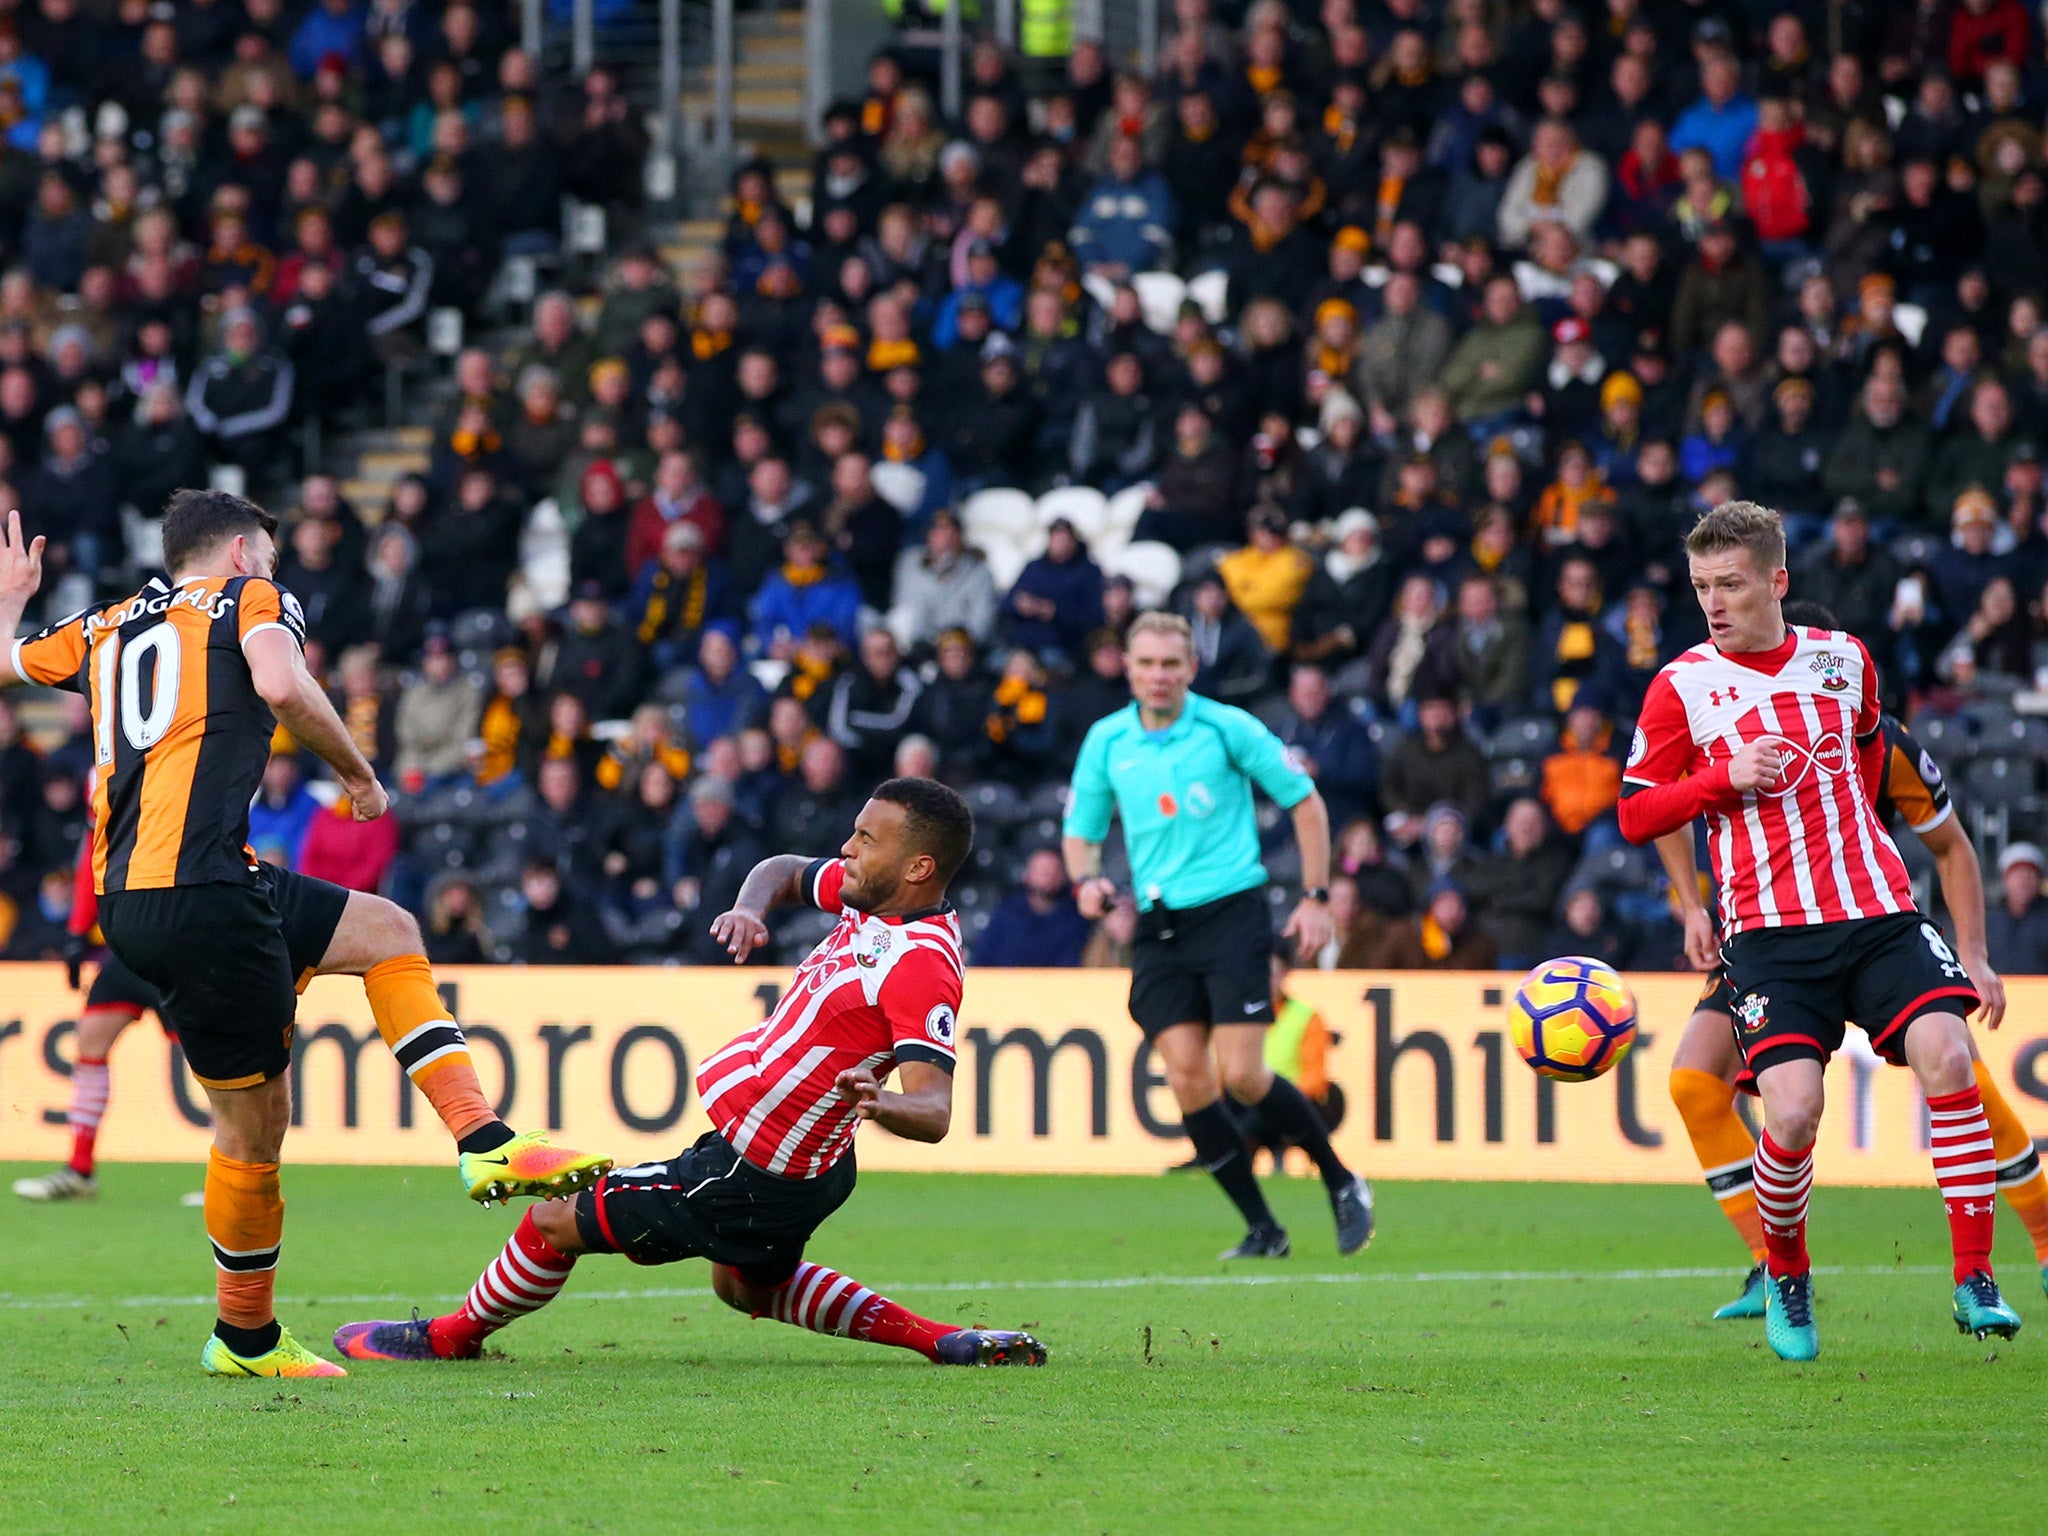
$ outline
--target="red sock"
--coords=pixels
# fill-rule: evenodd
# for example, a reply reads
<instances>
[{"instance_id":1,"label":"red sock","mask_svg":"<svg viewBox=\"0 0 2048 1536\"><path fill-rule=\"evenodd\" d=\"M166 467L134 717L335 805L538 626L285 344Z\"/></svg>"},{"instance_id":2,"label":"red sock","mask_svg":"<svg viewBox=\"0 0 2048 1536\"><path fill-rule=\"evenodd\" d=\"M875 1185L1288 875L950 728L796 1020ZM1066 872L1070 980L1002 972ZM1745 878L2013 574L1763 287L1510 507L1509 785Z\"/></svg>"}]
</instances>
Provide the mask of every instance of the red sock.
<instances>
[{"instance_id":1,"label":"red sock","mask_svg":"<svg viewBox=\"0 0 2048 1536\"><path fill-rule=\"evenodd\" d=\"M110 1093L110 1074L107 1057L92 1058L80 1057L74 1064L72 1080L72 1100L67 1118L73 1130L73 1147L68 1165L81 1176L92 1177L95 1170L95 1151L97 1130L107 1106Z\"/></svg>"},{"instance_id":2,"label":"red sock","mask_svg":"<svg viewBox=\"0 0 2048 1536\"><path fill-rule=\"evenodd\" d=\"M1774 1277L1805 1275L1811 1267L1805 1238L1812 1176L1813 1150L1811 1146L1794 1153L1782 1148L1765 1129L1754 1162L1754 1187L1765 1241L1768 1272Z\"/></svg>"},{"instance_id":3,"label":"red sock","mask_svg":"<svg viewBox=\"0 0 2048 1536\"><path fill-rule=\"evenodd\" d=\"M1928 1098L1931 1158L1950 1222L1956 1284L1976 1271L1990 1272L1996 1208L1993 1140L1978 1088L1974 1083L1959 1092Z\"/></svg>"},{"instance_id":4,"label":"red sock","mask_svg":"<svg viewBox=\"0 0 2048 1536\"><path fill-rule=\"evenodd\" d=\"M428 1324L429 1337L436 1354L444 1358L474 1357L489 1334L546 1304L562 1289L575 1263L575 1257L558 1251L539 1231L530 1208L498 1257L485 1269L456 1313L434 1319Z\"/></svg>"},{"instance_id":5,"label":"red sock","mask_svg":"<svg viewBox=\"0 0 2048 1536\"><path fill-rule=\"evenodd\" d=\"M955 1329L922 1317L834 1271L808 1262L802 1263L789 1281L775 1290L767 1316L813 1331L913 1350L929 1360L936 1359L936 1340Z\"/></svg>"}]
</instances>

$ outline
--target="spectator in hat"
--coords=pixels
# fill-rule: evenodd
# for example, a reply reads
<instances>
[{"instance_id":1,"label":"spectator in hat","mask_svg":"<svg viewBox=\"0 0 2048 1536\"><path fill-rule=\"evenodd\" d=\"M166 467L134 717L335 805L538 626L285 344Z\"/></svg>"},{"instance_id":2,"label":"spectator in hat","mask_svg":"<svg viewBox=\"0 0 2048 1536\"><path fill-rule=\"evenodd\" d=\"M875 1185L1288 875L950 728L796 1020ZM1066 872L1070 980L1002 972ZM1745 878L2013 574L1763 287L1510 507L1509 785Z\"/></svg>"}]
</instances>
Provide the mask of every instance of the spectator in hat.
<instances>
[{"instance_id":1,"label":"spectator in hat","mask_svg":"<svg viewBox=\"0 0 2048 1536\"><path fill-rule=\"evenodd\" d=\"M1416 908L1427 904L1428 894L1439 880L1453 880L1463 892L1469 891L1468 881L1479 871L1480 858L1471 841L1471 824L1461 809L1447 802L1438 802L1424 814L1422 836L1409 854L1408 876Z\"/></svg>"},{"instance_id":2,"label":"spectator in hat","mask_svg":"<svg viewBox=\"0 0 2048 1536\"><path fill-rule=\"evenodd\" d=\"M238 307L223 317L221 350L203 360L194 372L186 396L186 410L216 459L238 465L260 485L281 471L283 465L284 431L294 400L294 370L286 360L263 349L260 323L253 309Z\"/></svg>"},{"instance_id":3,"label":"spectator in hat","mask_svg":"<svg viewBox=\"0 0 2048 1536\"><path fill-rule=\"evenodd\" d=\"M1463 891L1455 880L1446 876L1431 885L1420 913L1389 922L1369 961L1372 968L1395 970L1490 970L1497 967L1499 959L1496 942L1473 922Z\"/></svg>"},{"instance_id":4,"label":"spectator in hat","mask_svg":"<svg viewBox=\"0 0 2048 1536\"><path fill-rule=\"evenodd\" d=\"M993 245L986 239L975 239L968 247L965 279L943 303L933 328L933 344L942 349L952 346L957 336L961 307L970 297L978 298L997 329L1013 333L1022 321L1023 285L1001 271Z\"/></svg>"},{"instance_id":5,"label":"spectator in hat","mask_svg":"<svg viewBox=\"0 0 2048 1536\"><path fill-rule=\"evenodd\" d=\"M860 592L851 574L831 558L829 546L810 522L797 521L784 540L782 565L770 572L748 606L753 643L762 655L787 660L800 637L816 623L826 623L843 644L850 647L856 642Z\"/></svg>"},{"instance_id":6,"label":"spectator in hat","mask_svg":"<svg viewBox=\"0 0 2048 1536\"><path fill-rule=\"evenodd\" d=\"M2042 898L2044 855L2036 844L2022 841L2009 844L1999 856L2000 899L1990 905L1986 915L1986 947L1991 967L2003 976L2048 976L2048 902Z\"/></svg>"},{"instance_id":7,"label":"spectator in hat","mask_svg":"<svg viewBox=\"0 0 2048 1536\"><path fill-rule=\"evenodd\" d=\"M1936 551L1931 566L1936 605L1949 627L1957 626L1974 613L1986 586L1996 577L2012 575L2010 558L1994 551L1998 527L1997 506L1988 492L1974 485L1957 496L1951 515L1949 545Z\"/></svg>"},{"instance_id":8,"label":"spectator in hat","mask_svg":"<svg viewBox=\"0 0 2048 1536\"><path fill-rule=\"evenodd\" d=\"M1234 605L1222 576L1212 569L1197 580L1185 601L1196 664L1195 691L1221 702L1241 705L1264 691L1271 679L1273 656L1250 620Z\"/></svg>"},{"instance_id":9,"label":"spectator in hat","mask_svg":"<svg viewBox=\"0 0 2048 1536\"><path fill-rule=\"evenodd\" d=\"M1028 855L1016 889L1002 897L974 948L972 958L976 966L1078 967L1090 934L1090 923L1078 913L1058 851L1041 847Z\"/></svg>"},{"instance_id":10,"label":"spectator in hat","mask_svg":"<svg viewBox=\"0 0 2048 1536\"><path fill-rule=\"evenodd\" d=\"M1553 323L1550 333L1554 348L1538 389L1529 403L1531 411L1541 422L1549 440L1584 439L1596 430L1601 416L1602 384L1609 368L1606 360L1594 346L1591 325L1574 314Z\"/></svg>"},{"instance_id":11,"label":"spectator in hat","mask_svg":"<svg viewBox=\"0 0 2048 1536\"><path fill-rule=\"evenodd\" d=\"M602 584L590 578L577 582L563 618L561 635L542 683L550 693L574 693L591 718L601 720L623 717L641 696L646 658L634 631L619 619Z\"/></svg>"},{"instance_id":12,"label":"spectator in hat","mask_svg":"<svg viewBox=\"0 0 2048 1536\"><path fill-rule=\"evenodd\" d=\"M1611 753L1613 729L1589 690L1581 690L1566 717L1557 752L1544 759L1541 796L1559 828L1568 836L1579 837L1612 812L1621 795L1621 764Z\"/></svg>"},{"instance_id":13,"label":"spectator in hat","mask_svg":"<svg viewBox=\"0 0 2048 1536\"><path fill-rule=\"evenodd\" d=\"M1102 625L1102 575L1069 519L1057 518L1047 528L1047 550L1026 565L1002 602L1004 635L1012 644L1029 648L1049 664L1071 664L1081 656L1085 636Z\"/></svg>"},{"instance_id":14,"label":"spectator in hat","mask_svg":"<svg viewBox=\"0 0 2048 1536\"><path fill-rule=\"evenodd\" d=\"M1702 396L1699 421L1693 430L1686 433L1680 444L1680 472L1688 480L1698 484L1717 471L1727 471L1741 481L1747 470L1748 435L1740 420L1731 397L1725 389L1711 388Z\"/></svg>"}]
</instances>

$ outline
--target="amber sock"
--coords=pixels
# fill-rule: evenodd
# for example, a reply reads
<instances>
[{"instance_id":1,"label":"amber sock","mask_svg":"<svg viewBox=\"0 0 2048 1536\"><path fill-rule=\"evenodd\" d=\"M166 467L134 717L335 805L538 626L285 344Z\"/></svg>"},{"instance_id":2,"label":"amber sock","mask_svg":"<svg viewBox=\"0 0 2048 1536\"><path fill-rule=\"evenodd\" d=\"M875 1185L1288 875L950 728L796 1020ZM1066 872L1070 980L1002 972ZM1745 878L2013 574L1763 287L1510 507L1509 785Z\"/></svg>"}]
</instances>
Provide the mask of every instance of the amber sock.
<instances>
[{"instance_id":1,"label":"amber sock","mask_svg":"<svg viewBox=\"0 0 2048 1536\"><path fill-rule=\"evenodd\" d=\"M2037 1261L2048 1265L2048 1175L2044 1173L2034 1140L2003 1097L1988 1066L1979 1060L1972 1065L1992 1135L1997 1183L2001 1194L2026 1227L2034 1246Z\"/></svg>"},{"instance_id":2,"label":"amber sock","mask_svg":"<svg viewBox=\"0 0 2048 1536\"><path fill-rule=\"evenodd\" d=\"M215 1257L219 1332L239 1354L259 1354L274 1346L277 1328L273 1303L275 1276L280 1250L284 1207L277 1162L247 1162L229 1158L214 1148L209 1153L204 1196L205 1225Z\"/></svg>"},{"instance_id":3,"label":"amber sock","mask_svg":"<svg viewBox=\"0 0 2048 1536\"><path fill-rule=\"evenodd\" d=\"M1734 1108L1735 1088L1713 1074L1679 1067L1670 1073L1670 1094L1684 1121L1708 1186L1730 1222L1747 1245L1755 1262L1762 1262L1767 1250L1753 1186L1755 1141Z\"/></svg>"},{"instance_id":4,"label":"amber sock","mask_svg":"<svg viewBox=\"0 0 2048 1536\"><path fill-rule=\"evenodd\" d=\"M428 959L416 953L383 961L364 974L363 983L380 1034L414 1084L428 1100L459 1144L473 1133L500 1122L480 1088L461 1028L442 1004Z\"/></svg>"}]
</instances>

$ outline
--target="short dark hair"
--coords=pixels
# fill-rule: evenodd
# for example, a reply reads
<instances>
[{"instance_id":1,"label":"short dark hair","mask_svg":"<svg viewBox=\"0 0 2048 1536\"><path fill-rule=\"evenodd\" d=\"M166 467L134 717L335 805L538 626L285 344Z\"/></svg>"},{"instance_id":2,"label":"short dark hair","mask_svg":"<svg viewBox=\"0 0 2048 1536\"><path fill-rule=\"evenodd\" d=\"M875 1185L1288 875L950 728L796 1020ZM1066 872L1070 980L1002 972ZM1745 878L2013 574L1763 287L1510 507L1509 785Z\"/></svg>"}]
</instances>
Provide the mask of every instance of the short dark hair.
<instances>
[{"instance_id":1,"label":"short dark hair","mask_svg":"<svg viewBox=\"0 0 2048 1536\"><path fill-rule=\"evenodd\" d=\"M929 854L934 859L941 888L947 887L971 851L974 829L973 815L965 800L953 789L930 778L898 777L885 781L872 792L870 799L896 804L904 809L910 834L919 851Z\"/></svg>"},{"instance_id":2,"label":"short dark hair","mask_svg":"<svg viewBox=\"0 0 2048 1536\"><path fill-rule=\"evenodd\" d=\"M162 529L163 560L166 571L174 577L221 543L236 536L260 531L276 535L279 519L247 499L216 490L187 488L174 492L167 503Z\"/></svg>"},{"instance_id":3,"label":"short dark hair","mask_svg":"<svg viewBox=\"0 0 2048 1536\"><path fill-rule=\"evenodd\" d=\"M1782 615L1785 622L1792 625L1833 631L1841 628L1833 611L1821 603L1809 600L1786 601L1782 606Z\"/></svg>"}]
</instances>

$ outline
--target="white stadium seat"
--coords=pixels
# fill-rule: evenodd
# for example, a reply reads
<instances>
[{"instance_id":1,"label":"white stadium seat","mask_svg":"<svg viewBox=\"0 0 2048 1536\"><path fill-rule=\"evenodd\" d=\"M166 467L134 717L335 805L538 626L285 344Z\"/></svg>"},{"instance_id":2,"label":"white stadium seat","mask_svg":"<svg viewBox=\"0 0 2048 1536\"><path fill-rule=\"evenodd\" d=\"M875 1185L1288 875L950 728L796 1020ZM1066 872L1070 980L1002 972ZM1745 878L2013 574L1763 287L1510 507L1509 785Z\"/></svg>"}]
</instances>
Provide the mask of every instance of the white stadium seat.
<instances>
[{"instance_id":1,"label":"white stadium seat","mask_svg":"<svg viewBox=\"0 0 2048 1536\"><path fill-rule=\"evenodd\" d=\"M1108 501L1100 491L1088 486L1068 486L1049 491L1039 497L1035 508L1037 527L1048 528L1053 521L1063 518L1071 522L1082 541L1092 544L1108 524Z\"/></svg>"},{"instance_id":2,"label":"white stadium seat","mask_svg":"<svg viewBox=\"0 0 2048 1536\"><path fill-rule=\"evenodd\" d=\"M1147 271L1134 274L1130 281L1138 296L1143 319L1150 329L1163 335L1172 332L1181 303L1189 296L1188 286L1179 276L1170 272Z\"/></svg>"},{"instance_id":3,"label":"white stadium seat","mask_svg":"<svg viewBox=\"0 0 2048 1536\"><path fill-rule=\"evenodd\" d=\"M1187 283L1187 295L1201 305L1204 315L1212 325L1222 323L1228 312L1228 272L1219 269L1202 272Z\"/></svg>"},{"instance_id":4,"label":"white stadium seat","mask_svg":"<svg viewBox=\"0 0 2048 1536\"><path fill-rule=\"evenodd\" d=\"M1111 573L1129 577L1141 607L1157 607L1164 604L1180 581L1182 562L1180 554L1169 545L1156 541L1142 541L1128 545L1115 558Z\"/></svg>"},{"instance_id":5,"label":"white stadium seat","mask_svg":"<svg viewBox=\"0 0 2048 1536\"><path fill-rule=\"evenodd\" d=\"M1038 525L1033 499L1028 493L1013 488L995 487L975 493L966 499L961 508L961 521L968 541L980 547L991 537L1021 539L1028 536Z\"/></svg>"},{"instance_id":6,"label":"white stadium seat","mask_svg":"<svg viewBox=\"0 0 2048 1536\"><path fill-rule=\"evenodd\" d=\"M1152 487L1151 482L1142 482L1125 489L1108 499L1106 506L1106 522L1108 531L1124 533L1126 543L1146 508L1147 500Z\"/></svg>"}]
</instances>

